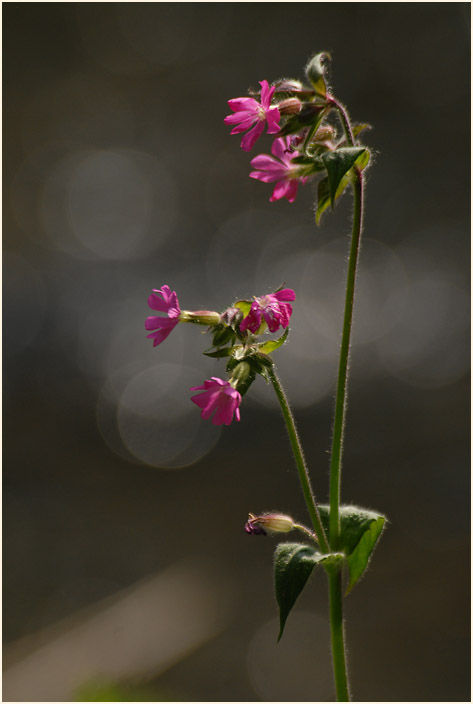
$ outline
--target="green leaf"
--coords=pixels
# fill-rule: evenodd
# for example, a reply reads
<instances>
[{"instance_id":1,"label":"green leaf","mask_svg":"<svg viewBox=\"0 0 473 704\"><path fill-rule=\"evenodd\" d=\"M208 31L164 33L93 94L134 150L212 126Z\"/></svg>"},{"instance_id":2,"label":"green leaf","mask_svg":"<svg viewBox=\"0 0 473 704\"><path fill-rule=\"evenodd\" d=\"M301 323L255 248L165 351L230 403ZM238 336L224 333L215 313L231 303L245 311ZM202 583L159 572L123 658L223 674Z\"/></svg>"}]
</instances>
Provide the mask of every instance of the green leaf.
<instances>
[{"instance_id":1,"label":"green leaf","mask_svg":"<svg viewBox=\"0 0 473 704\"><path fill-rule=\"evenodd\" d=\"M228 343L233 343L235 339L235 334L233 330L229 327L221 326L215 326L212 342L212 347L220 347L225 345Z\"/></svg>"},{"instance_id":2,"label":"green leaf","mask_svg":"<svg viewBox=\"0 0 473 704\"><path fill-rule=\"evenodd\" d=\"M278 642L282 636L287 618L298 597L305 585L314 567L318 564L325 562L337 562L344 557L340 553L328 554L322 554L313 547L305 544L295 543L281 543L276 547L274 560L275 582L276 597L280 613L280 629L278 637Z\"/></svg>"},{"instance_id":3,"label":"green leaf","mask_svg":"<svg viewBox=\"0 0 473 704\"><path fill-rule=\"evenodd\" d=\"M252 303L251 301L243 300L239 300L234 303L233 306L240 309L243 313L243 314L245 318L249 313L251 308Z\"/></svg>"},{"instance_id":4,"label":"green leaf","mask_svg":"<svg viewBox=\"0 0 473 704\"><path fill-rule=\"evenodd\" d=\"M298 114L291 116L279 131L279 136L285 136L297 133L306 128L307 127L311 127L312 134L318 127L327 113L327 107L325 103L320 104L312 103L307 103Z\"/></svg>"},{"instance_id":5,"label":"green leaf","mask_svg":"<svg viewBox=\"0 0 473 704\"><path fill-rule=\"evenodd\" d=\"M355 139L364 131L373 129L371 125L367 123L357 123L352 126L353 137L354 135Z\"/></svg>"},{"instance_id":6,"label":"green leaf","mask_svg":"<svg viewBox=\"0 0 473 704\"><path fill-rule=\"evenodd\" d=\"M332 207L334 206L335 200L338 196L338 190L343 178L367 149L360 147L345 147L337 150L325 153L321 157L324 162L327 169L330 196Z\"/></svg>"},{"instance_id":7,"label":"green leaf","mask_svg":"<svg viewBox=\"0 0 473 704\"><path fill-rule=\"evenodd\" d=\"M327 209L331 205L342 195L345 189L350 182L350 168L342 177L339 183L333 201L332 199L329 181L330 176L321 180L318 186L318 191L316 215L316 224L319 225L322 215ZM368 150L364 148L354 148L360 152L358 156L355 160L354 164L361 170L365 168L369 162L370 154ZM340 149L335 152L329 152L321 155L321 159L325 162L326 158L333 154L338 153L345 150ZM331 172L327 169L328 174Z\"/></svg>"},{"instance_id":8,"label":"green leaf","mask_svg":"<svg viewBox=\"0 0 473 704\"><path fill-rule=\"evenodd\" d=\"M317 194L317 209L315 213L315 221L316 225L320 225L320 219L325 211L331 206L330 190L327 178L323 178L319 183ZM350 182L350 176L346 173L340 182L335 197L336 201L341 195Z\"/></svg>"},{"instance_id":9,"label":"green leaf","mask_svg":"<svg viewBox=\"0 0 473 704\"><path fill-rule=\"evenodd\" d=\"M383 530L385 523L385 518L381 516L372 521L368 528L367 528L354 551L348 556L347 561L349 572L349 583L346 590L347 595L359 580L366 570L375 546Z\"/></svg>"},{"instance_id":10,"label":"green leaf","mask_svg":"<svg viewBox=\"0 0 473 704\"><path fill-rule=\"evenodd\" d=\"M217 350L211 352L205 351L203 354L206 356L213 358L222 358L227 356L231 356L233 353L233 348L229 347L231 348L221 348Z\"/></svg>"},{"instance_id":11,"label":"green leaf","mask_svg":"<svg viewBox=\"0 0 473 704\"><path fill-rule=\"evenodd\" d=\"M284 334L279 338L275 340L271 340L264 343L258 344L258 351L264 354L269 354L280 347L286 342L289 332L289 328L286 328Z\"/></svg>"},{"instance_id":12,"label":"green leaf","mask_svg":"<svg viewBox=\"0 0 473 704\"><path fill-rule=\"evenodd\" d=\"M314 159L305 155L302 155L294 157L291 160L291 164L306 165L312 165Z\"/></svg>"},{"instance_id":13,"label":"green leaf","mask_svg":"<svg viewBox=\"0 0 473 704\"><path fill-rule=\"evenodd\" d=\"M326 84L324 76L326 67L330 57L329 53L323 52L314 56L306 67L306 75L317 93L324 96L326 95Z\"/></svg>"},{"instance_id":14,"label":"green leaf","mask_svg":"<svg viewBox=\"0 0 473 704\"><path fill-rule=\"evenodd\" d=\"M322 215L325 211L330 205L330 194L329 189L328 178L324 178L319 182L318 187L317 201L316 218L316 224L319 225L320 221Z\"/></svg>"},{"instance_id":15,"label":"green leaf","mask_svg":"<svg viewBox=\"0 0 473 704\"><path fill-rule=\"evenodd\" d=\"M349 593L367 569L371 555L384 527L386 520L381 514L354 506L341 506L340 511L340 519L341 531L340 548L346 556L349 573L349 583L345 593ZM320 505L319 510L322 522L327 532L329 529L329 506Z\"/></svg>"}]
</instances>

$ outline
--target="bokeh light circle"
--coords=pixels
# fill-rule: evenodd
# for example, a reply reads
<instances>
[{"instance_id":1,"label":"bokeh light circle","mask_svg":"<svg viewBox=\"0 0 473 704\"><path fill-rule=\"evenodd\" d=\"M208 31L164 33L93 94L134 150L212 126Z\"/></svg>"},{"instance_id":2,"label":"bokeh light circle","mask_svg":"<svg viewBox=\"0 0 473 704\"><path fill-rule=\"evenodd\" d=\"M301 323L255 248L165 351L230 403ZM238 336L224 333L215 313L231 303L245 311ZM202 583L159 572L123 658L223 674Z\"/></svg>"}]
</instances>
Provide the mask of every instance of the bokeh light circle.
<instances>
[{"instance_id":1,"label":"bokeh light circle","mask_svg":"<svg viewBox=\"0 0 473 704\"><path fill-rule=\"evenodd\" d=\"M173 363L163 363L144 370L136 374L125 387L120 397L117 413L118 426L122 440L130 452L142 462L157 467L171 469L189 466L204 456L214 447L220 435L221 427L201 419L199 410L190 400L192 393L189 388L203 383L202 372L197 369Z\"/></svg>"},{"instance_id":2,"label":"bokeh light circle","mask_svg":"<svg viewBox=\"0 0 473 704\"><path fill-rule=\"evenodd\" d=\"M45 181L40 198L40 219L52 245L78 258L105 260L125 260L141 256L157 248L169 235L177 214L177 190L171 174L156 159L135 150L92 150L86 149L70 153L59 162Z\"/></svg>"}]
</instances>

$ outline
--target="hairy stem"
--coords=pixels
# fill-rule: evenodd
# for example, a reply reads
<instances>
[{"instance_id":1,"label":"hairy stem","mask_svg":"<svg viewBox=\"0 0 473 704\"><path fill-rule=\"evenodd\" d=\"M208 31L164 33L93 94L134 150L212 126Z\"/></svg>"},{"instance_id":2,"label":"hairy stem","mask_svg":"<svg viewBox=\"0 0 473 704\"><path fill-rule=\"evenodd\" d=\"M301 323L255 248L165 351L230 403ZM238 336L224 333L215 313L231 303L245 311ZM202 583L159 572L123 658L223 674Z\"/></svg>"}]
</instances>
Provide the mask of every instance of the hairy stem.
<instances>
[{"instance_id":1,"label":"hairy stem","mask_svg":"<svg viewBox=\"0 0 473 704\"><path fill-rule=\"evenodd\" d=\"M348 267L344 317L335 404L330 471L330 503L329 536L330 547L333 552L339 548L340 536L340 508L341 476L345 422L347 402L347 388L351 335L353 316L356 276L362 229L363 213L363 174L355 168L355 175L352 183L354 196L353 225ZM343 615L342 569L333 571L329 576L330 619L333 664L337 701L350 701L347 670ZM347 142L350 146L354 145L353 131L346 110L333 98L330 103L336 108L342 123Z\"/></svg>"},{"instance_id":2,"label":"hairy stem","mask_svg":"<svg viewBox=\"0 0 473 704\"><path fill-rule=\"evenodd\" d=\"M344 637L343 610L342 577L342 571L340 567L329 574L329 590L330 618L332 653L333 666L336 689L336 699L340 702L346 702L350 701L346 661Z\"/></svg>"},{"instance_id":3,"label":"hairy stem","mask_svg":"<svg viewBox=\"0 0 473 704\"><path fill-rule=\"evenodd\" d=\"M348 114L344 106L340 103L332 96L327 96L327 102L334 107L337 111L339 115L348 144L352 147L354 146L354 138L353 133Z\"/></svg>"},{"instance_id":4,"label":"hairy stem","mask_svg":"<svg viewBox=\"0 0 473 704\"><path fill-rule=\"evenodd\" d=\"M337 386L333 429L330 471L330 513L329 536L331 550L337 550L340 536L340 523L339 512L343 447L346 408L348 369L355 289L356 274L362 228L363 204L363 176L361 172L357 172L353 183L354 197L353 226L351 245L348 266L345 306Z\"/></svg>"},{"instance_id":5,"label":"hairy stem","mask_svg":"<svg viewBox=\"0 0 473 704\"><path fill-rule=\"evenodd\" d=\"M329 547L326 535L322 524L314 495L311 486L309 474L299 437L297 431L294 418L281 383L275 371L274 367L268 368L268 374L277 396L281 408L288 432L290 441L300 480L305 500L320 547L325 552L329 552Z\"/></svg>"}]
</instances>

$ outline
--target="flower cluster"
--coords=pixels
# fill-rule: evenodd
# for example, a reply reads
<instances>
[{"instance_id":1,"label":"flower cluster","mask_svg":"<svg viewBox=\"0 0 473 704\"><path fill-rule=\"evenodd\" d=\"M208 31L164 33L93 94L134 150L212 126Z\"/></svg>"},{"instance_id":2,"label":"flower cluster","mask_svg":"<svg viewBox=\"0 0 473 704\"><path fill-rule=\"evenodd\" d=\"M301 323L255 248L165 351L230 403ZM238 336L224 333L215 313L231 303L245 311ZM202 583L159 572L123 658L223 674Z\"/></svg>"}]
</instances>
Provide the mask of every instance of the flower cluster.
<instances>
[{"instance_id":1,"label":"flower cluster","mask_svg":"<svg viewBox=\"0 0 473 704\"><path fill-rule=\"evenodd\" d=\"M201 418L211 419L215 425L230 425L233 419L240 420L240 406L242 398L258 374L266 378L272 363L269 354L285 342L292 311L291 303L296 298L294 290L286 288L250 300L239 300L222 312L181 310L176 292L171 290L169 286L164 285L159 289L154 289L147 302L151 309L165 315L148 317L145 322L145 329L154 331L146 337L153 339L154 347L163 342L180 321L207 326L213 337L211 350L204 353L208 356L218 358L228 357L226 369L230 378L226 380L216 377L207 380L200 386L191 387L191 391L199 391L191 399L201 410ZM259 343L259 337L269 330L272 334L281 328L287 332L279 339Z\"/></svg>"},{"instance_id":2,"label":"flower cluster","mask_svg":"<svg viewBox=\"0 0 473 704\"><path fill-rule=\"evenodd\" d=\"M286 198L291 204L295 201L299 184L304 184L313 176L325 170L324 155L347 145L346 136L340 135L329 121L331 111L340 107L328 90L325 73L329 55L323 52L313 57L306 68L307 85L293 79L279 80L270 86L267 80L260 81L261 90L253 94L257 97L242 97L229 100L228 104L233 113L224 118L225 124L234 126L230 134L245 132L240 146L246 151L250 151L267 126L267 134L275 135L270 154L260 154L252 159L250 177L265 183L275 183L270 199L271 203ZM368 125L357 125L355 137ZM351 134L351 147L356 145Z\"/></svg>"}]
</instances>

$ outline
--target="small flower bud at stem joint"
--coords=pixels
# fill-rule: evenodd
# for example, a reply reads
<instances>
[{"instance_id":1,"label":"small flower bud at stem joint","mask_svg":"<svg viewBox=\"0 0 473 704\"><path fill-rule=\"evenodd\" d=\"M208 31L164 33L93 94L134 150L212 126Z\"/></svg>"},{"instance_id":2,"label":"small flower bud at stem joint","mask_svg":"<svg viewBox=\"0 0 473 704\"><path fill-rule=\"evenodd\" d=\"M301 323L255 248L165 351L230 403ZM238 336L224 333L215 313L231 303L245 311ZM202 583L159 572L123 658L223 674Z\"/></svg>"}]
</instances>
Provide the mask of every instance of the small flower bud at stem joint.
<instances>
[{"instance_id":1,"label":"small flower bud at stem joint","mask_svg":"<svg viewBox=\"0 0 473 704\"><path fill-rule=\"evenodd\" d=\"M281 115L290 115L299 113L302 107L301 101L297 98L288 98L278 103L278 109Z\"/></svg>"},{"instance_id":2,"label":"small flower bud at stem joint","mask_svg":"<svg viewBox=\"0 0 473 704\"><path fill-rule=\"evenodd\" d=\"M293 530L295 526L293 519L290 517L282 514L272 513L264 514L260 516L256 516L250 513L247 523L245 525L245 530L247 533L256 535L261 534L265 535L266 532L273 533L287 533Z\"/></svg>"}]
</instances>

